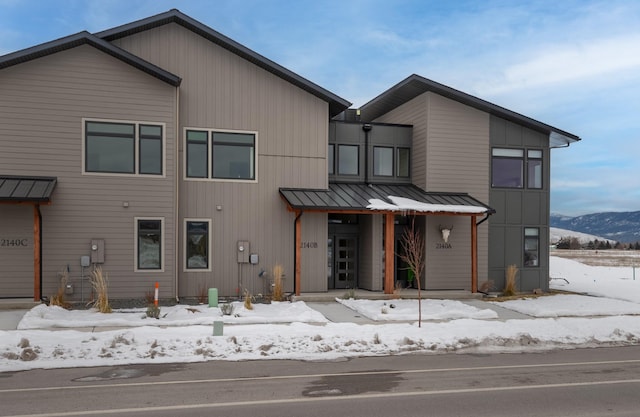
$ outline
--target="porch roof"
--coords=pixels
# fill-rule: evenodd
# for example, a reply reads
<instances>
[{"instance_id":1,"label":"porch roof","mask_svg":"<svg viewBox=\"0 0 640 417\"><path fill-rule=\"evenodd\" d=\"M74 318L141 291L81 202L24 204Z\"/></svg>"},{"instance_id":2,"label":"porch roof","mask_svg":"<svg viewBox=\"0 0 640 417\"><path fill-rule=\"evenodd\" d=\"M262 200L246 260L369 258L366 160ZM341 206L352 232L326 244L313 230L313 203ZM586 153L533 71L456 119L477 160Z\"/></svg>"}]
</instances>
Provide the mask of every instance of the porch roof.
<instances>
[{"instance_id":1,"label":"porch roof","mask_svg":"<svg viewBox=\"0 0 640 417\"><path fill-rule=\"evenodd\" d=\"M358 212L365 213L384 212L469 215L488 214L496 213L494 209L465 193L435 192L427 192L412 184L374 184L352 183L331 183L327 189L280 188L280 194L291 210L330 212Z\"/></svg>"},{"instance_id":2,"label":"porch roof","mask_svg":"<svg viewBox=\"0 0 640 417\"><path fill-rule=\"evenodd\" d=\"M50 203L51 195L57 183L57 177L18 176L0 176L0 203L6 202L11 203L27 202L38 203Z\"/></svg>"}]
</instances>

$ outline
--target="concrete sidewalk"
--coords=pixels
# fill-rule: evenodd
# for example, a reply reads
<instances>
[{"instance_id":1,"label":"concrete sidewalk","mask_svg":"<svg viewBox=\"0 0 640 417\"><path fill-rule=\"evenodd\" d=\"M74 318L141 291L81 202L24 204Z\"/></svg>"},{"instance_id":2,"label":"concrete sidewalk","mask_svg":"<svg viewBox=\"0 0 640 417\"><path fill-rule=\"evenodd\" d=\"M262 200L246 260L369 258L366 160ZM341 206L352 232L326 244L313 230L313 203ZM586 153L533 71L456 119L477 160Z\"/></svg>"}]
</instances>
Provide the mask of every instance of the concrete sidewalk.
<instances>
[{"instance_id":1,"label":"concrete sidewalk","mask_svg":"<svg viewBox=\"0 0 640 417\"><path fill-rule=\"evenodd\" d=\"M322 301L305 301L308 306L324 315L330 321L336 323L377 324L392 324L389 322L377 322L368 318L353 310L333 300L329 301L325 299ZM459 299L458 301L480 309L489 309L495 311L499 316L494 320L504 321L514 319L532 319L533 317L523 314L477 299ZM2 308L0 302L0 330L16 330L20 321L29 308Z\"/></svg>"}]
</instances>

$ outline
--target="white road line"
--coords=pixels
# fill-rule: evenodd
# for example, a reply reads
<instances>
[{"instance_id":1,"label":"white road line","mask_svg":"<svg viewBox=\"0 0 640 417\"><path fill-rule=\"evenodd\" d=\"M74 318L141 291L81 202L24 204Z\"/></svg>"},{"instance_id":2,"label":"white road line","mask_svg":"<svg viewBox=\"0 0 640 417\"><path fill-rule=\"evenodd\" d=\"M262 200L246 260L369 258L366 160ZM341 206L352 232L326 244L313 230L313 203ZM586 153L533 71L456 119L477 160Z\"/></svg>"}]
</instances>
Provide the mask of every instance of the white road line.
<instances>
[{"instance_id":1,"label":"white road line","mask_svg":"<svg viewBox=\"0 0 640 417\"><path fill-rule=\"evenodd\" d=\"M370 371L315 374L287 375L252 377L243 377L176 381L142 382L115 384L100 384L51 387L1 389L0 393L30 392L39 391L53 391L115 388L145 386L179 385L192 384L219 383L297 379L307 379L342 376L358 376L398 374L440 373L449 372L465 372L491 370L504 370L551 367L590 366L605 365L634 364L640 363L640 359L636 360L625 360L582 362L531 364L515 365L505 365L470 367L402 370Z\"/></svg>"},{"instance_id":2,"label":"white road line","mask_svg":"<svg viewBox=\"0 0 640 417\"><path fill-rule=\"evenodd\" d=\"M262 400L195 404L117 409L91 410L34 414L25 414L6 416L4 417L64 417L98 415L115 415L145 412L172 411L200 409L207 409L242 406L256 406L292 404L330 401L334 402L338 401L360 399L378 399L382 398L428 396L473 393L480 393L504 391L516 391L555 388L565 388L622 384L640 384L640 379L630 379L628 380L618 380L595 382L582 382L517 386L474 388L405 392L350 395L342 396L334 396L310 398Z\"/></svg>"}]
</instances>

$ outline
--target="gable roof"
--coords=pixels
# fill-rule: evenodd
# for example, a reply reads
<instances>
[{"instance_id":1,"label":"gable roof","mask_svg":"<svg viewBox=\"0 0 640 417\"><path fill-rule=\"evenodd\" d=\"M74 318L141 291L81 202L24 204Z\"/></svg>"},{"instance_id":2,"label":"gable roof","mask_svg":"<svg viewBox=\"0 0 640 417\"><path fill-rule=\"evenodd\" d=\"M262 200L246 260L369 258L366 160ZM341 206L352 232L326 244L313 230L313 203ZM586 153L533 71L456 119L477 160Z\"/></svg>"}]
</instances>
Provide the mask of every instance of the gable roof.
<instances>
[{"instance_id":1,"label":"gable roof","mask_svg":"<svg viewBox=\"0 0 640 417\"><path fill-rule=\"evenodd\" d=\"M56 185L57 181L56 177L13 176L12 176L0 176L0 203L5 202L24 202L45 203L50 202L51 195Z\"/></svg>"},{"instance_id":2,"label":"gable roof","mask_svg":"<svg viewBox=\"0 0 640 417\"><path fill-rule=\"evenodd\" d=\"M0 57L0 69L5 68L59 52L74 48L83 45L89 45L120 60L169 84L175 86L179 86L181 82L181 78L134 55L86 31L84 31L62 38L9 54Z\"/></svg>"},{"instance_id":3,"label":"gable roof","mask_svg":"<svg viewBox=\"0 0 640 417\"><path fill-rule=\"evenodd\" d=\"M538 121L476 97L423 77L414 74L382 93L364 105L360 108L362 120L372 121L418 96L429 91L469 106L499 117L550 135L550 146L565 146L580 140L578 136Z\"/></svg>"},{"instance_id":4,"label":"gable roof","mask_svg":"<svg viewBox=\"0 0 640 417\"><path fill-rule=\"evenodd\" d=\"M350 107L351 103L329 91L259 54L175 9L166 12L134 22L96 33L97 36L107 41L111 41L171 23L175 23L222 47L265 70L275 75L329 103L330 118Z\"/></svg>"}]
</instances>

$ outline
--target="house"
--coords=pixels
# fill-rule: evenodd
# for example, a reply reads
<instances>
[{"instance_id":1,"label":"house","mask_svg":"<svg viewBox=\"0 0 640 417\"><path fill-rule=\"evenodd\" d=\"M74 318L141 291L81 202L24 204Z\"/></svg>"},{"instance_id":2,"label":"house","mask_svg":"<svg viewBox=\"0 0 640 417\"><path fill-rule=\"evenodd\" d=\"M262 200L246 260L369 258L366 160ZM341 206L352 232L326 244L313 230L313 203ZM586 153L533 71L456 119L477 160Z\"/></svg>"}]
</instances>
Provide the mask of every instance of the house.
<instances>
[{"instance_id":1,"label":"house","mask_svg":"<svg viewBox=\"0 0 640 417\"><path fill-rule=\"evenodd\" d=\"M396 279L408 275L396 258L403 230L415 223L425 234L427 268L420 281L427 290L458 289L475 292L482 281L493 280L500 286L506 265L515 264L521 269L521 291L548 287L549 149L578 141L579 137L413 74L356 111L348 101L256 53L175 9L161 14L95 34L83 32L0 57L0 297L32 297L37 300L55 293L64 274L68 275L67 297L82 302L91 298L90 269L99 264L108 275L111 299L142 299L158 284L161 299L196 297L215 287L222 296L269 293L272 266L284 266L286 292L325 292L334 288L354 287L392 293Z\"/></svg>"}]
</instances>

